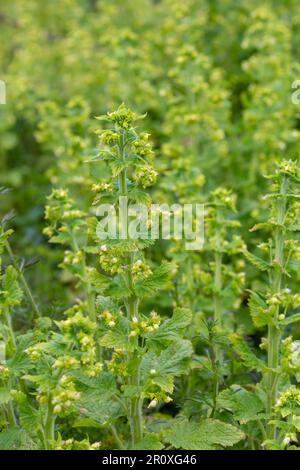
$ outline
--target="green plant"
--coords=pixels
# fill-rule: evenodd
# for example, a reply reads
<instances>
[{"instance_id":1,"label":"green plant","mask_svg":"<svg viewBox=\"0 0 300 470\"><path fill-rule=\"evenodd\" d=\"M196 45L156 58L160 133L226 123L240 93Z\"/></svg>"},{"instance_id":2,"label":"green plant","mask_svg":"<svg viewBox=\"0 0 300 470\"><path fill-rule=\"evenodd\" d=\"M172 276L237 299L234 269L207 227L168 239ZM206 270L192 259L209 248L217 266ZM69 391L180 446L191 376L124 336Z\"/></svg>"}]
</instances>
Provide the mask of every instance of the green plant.
<instances>
[{"instance_id":1,"label":"green plant","mask_svg":"<svg viewBox=\"0 0 300 470\"><path fill-rule=\"evenodd\" d=\"M258 359L240 337L233 335L232 342L237 352L245 362L246 366L255 368L262 373L262 383L256 388L263 398L266 414L264 418L265 422L263 436L266 440L265 445L273 447L280 446L285 443L286 436L278 430L284 429L289 434L289 427L287 423L284 427L275 416L275 411L280 409L289 393L293 397L293 386L290 389L293 379L298 379L298 366L294 356L298 354L298 342L293 342L291 335L284 339L285 330L293 323L299 321L299 314L293 312L299 305L299 293L293 293L288 286L288 281L297 269L299 254L299 242L295 235L299 229L298 223L299 219L299 169L295 161L289 160L278 164L275 173L268 177L272 182L272 192L265 197L270 207L270 215L267 221L255 225L251 231L266 230L269 235L268 241L260 244L259 248L266 254L267 260L245 251L246 258L259 270L268 274L268 282L264 290L250 293L249 306L253 322L257 328L267 328L267 338L263 338L260 347L267 352L266 364L262 359ZM297 404L297 394L294 395ZM290 415L282 413L284 417Z\"/></svg>"},{"instance_id":2,"label":"green plant","mask_svg":"<svg viewBox=\"0 0 300 470\"><path fill-rule=\"evenodd\" d=\"M298 57L300 14L299 1L262 1L152 0L58 0L31 1L11 0L0 5L1 78L7 85L7 103L0 106L0 186L12 188L1 195L0 352L7 359L0 364L0 448L61 449L169 448L214 449L299 449L299 268L298 170L294 162L284 163L287 154L293 158L299 154L299 106L291 99L299 72ZM117 226L126 234L132 226L125 206L119 205L119 196L128 197L128 211L136 204L166 204L205 203L205 243L201 251L187 251L183 240L149 240L141 223L139 240L99 237L98 205L111 203L117 215ZM272 189L265 199L269 179L263 178L279 165L271 178ZM117 107L124 101L136 112ZM97 138L94 131L99 132L100 148L95 150ZM106 114L100 121L95 119L96 114Z\"/></svg>"}]
</instances>

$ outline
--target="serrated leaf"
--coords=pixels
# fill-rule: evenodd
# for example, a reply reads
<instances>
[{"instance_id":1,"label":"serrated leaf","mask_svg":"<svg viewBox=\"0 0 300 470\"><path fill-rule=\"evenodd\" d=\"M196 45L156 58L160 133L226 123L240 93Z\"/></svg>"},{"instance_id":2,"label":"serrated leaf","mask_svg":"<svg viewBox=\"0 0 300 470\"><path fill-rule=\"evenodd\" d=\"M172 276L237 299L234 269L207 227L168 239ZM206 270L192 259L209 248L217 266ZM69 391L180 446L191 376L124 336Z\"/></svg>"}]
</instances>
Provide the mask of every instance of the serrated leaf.
<instances>
[{"instance_id":1,"label":"serrated leaf","mask_svg":"<svg viewBox=\"0 0 300 470\"><path fill-rule=\"evenodd\" d=\"M120 331L116 330L112 331L110 331L105 334L100 340L100 345L103 347L114 349L122 349L126 347L127 345L127 341L125 337L124 339L124 333Z\"/></svg>"},{"instance_id":2,"label":"serrated leaf","mask_svg":"<svg viewBox=\"0 0 300 470\"><path fill-rule=\"evenodd\" d=\"M18 282L18 278L19 274L13 266L8 266L2 279L2 290L0 293L0 303L7 307L12 306L19 305L23 297L23 293L20 287Z\"/></svg>"},{"instance_id":3,"label":"serrated leaf","mask_svg":"<svg viewBox=\"0 0 300 470\"><path fill-rule=\"evenodd\" d=\"M218 408L228 410L232 412L235 420L245 423L252 420L256 420L261 418L260 414L264 409L264 405L260 398L254 392L250 392L246 390L238 385L233 385L228 389L226 389L219 394L217 400L217 404Z\"/></svg>"},{"instance_id":4,"label":"serrated leaf","mask_svg":"<svg viewBox=\"0 0 300 470\"><path fill-rule=\"evenodd\" d=\"M285 318L282 323L285 325L287 325L300 321L300 313L296 313L298 314L295 314Z\"/></svg>"},{"instance_id":5,"label":"serrated leaf","mask_svg":"<svg viewBox=\"0 0 300 470\"><path fill-rule=\"evenodd\" d=\"M292 232L296 232L300 231L300 225L290 225L286 227L286 230Z\"/></svg>"},{"instance_id":6,"label":"serrated leaf","mask_svg":"<svg viewBox=\"0 0 300 470\"><path fill-rule=\"evenodd\" d=\"M70 237L69 233L61 232L57 234L52 236L49 240L49 243L57 244L66 245L70 242Z\"/></svg>"},{"instance_id":7,"label":"serrated leaf","mask_svg":"<svg viewBox=\"0 0 300 470\"><path fill-rule=\"evenodd\" d=\"M244 254L245 256L248 260L250 262L257 268L262 271L267 271L270 267L269 263L268 263L262 259L254 255L248 251L245 251Z\"/></svg>"},{"instance_id":8,"label":"serrated leaf","mask_svg":"<svg viewBox=\"0 0 300 470\"><path fill-rule=\"evenodd\" d=\"M266 222L262 223L259 223L253 226L250 230L250 232L253 232L258 230L265 229L269 230L271 226L271 224Z\"/></svg>"},{"instance_id":9,"label":"serrated leaf","mask_svg":"<svg viewBox=\"0 0 300 470\"><path fill-rule=\"evenodd\" d=\"M96 305L100 311L106 310L111 311L118 311L118 306L108 297L100 295L98 295L96 299Z\"/></svg>"},{"instance_id":10,"label":"serrated leaf","mask_svg":"<svg viewBox=\"0 0 300 470\"><path fill-rule=\"evenodd\" d=\"M119 349L129 348L128 339L128 324L127 319L123 318L118 320L118 322L114 328L105 333L100 340L101 346L109 348Z\"/></svg>"},{"instance_id":11,"label":"serrated leaf","mask_svg":"<svg viewBox=\"0 0 300 470\"><path fill-rule=\"evenodd\" d=\"M271 319L266 313L262 312L261 308L266 310L267 306L263 299L256 293L251 291L251 294L248 303L249 308L251 317L255 326L258 328L264 327L264 326L268 325Z\"/></svg>"},{"instance_id":12,"label":"serrated leaf","mask_svg":"<svg viewBox=\"0 0 300 470\"><path fill-rule=\"evenodd\" d=\"M114 398L118 393L114 379L110 373L101 373L98 378L94 378L94 379L78 375L78 387L77 387L81 394L80 398L76 403L75 407L79 414L79 419L90 419L99 424L105 424L113 421L119 417L122 416L123 412L118 402Z\"/></svg>"},{"instance_id":13,"label":"serrated leaf","mask_svg":"<svg viewBox=\"0 0 300 470\"><path fill-rule=\"evenodd\" d=\"M105 295L111 297L116 300L125 299L131 296L132 294L131 290L128 287L125 282L123 278L119 276L115 276L117 277L112 281L107 289L105 289Z\"/></svg>"},{"instance_id":14,"label":"serrated leaf","mask_svg":"<svg viewBox=\"0 0 300 470\"><path fill-rule=\"evenodd\" d=\"M128 195L129 199L133 201L137 204L142 204L148 206L151 204L151 198L147 193L136 188L133 188L128 191Z\"/></svg>"},{"instance_id":15,"label":"serrated leaf","mask_svg":"<svg viewBox=\"0 0 300 470\"><path fill-rule=\"evenodd\" d=\"M158 348L162 347L166 347L172 341L180 339L186 327L189 326L192 320L192 313L190 309L184 308L175 309L172 317L168 319L163 322L158 330L152 333L147 334L147 345Z\"/></svg>"},{"instance_id":16,"label":"serrated leaf","mask_svg":"<svg viewBox=\"0 0 300 470\"><path fill-rule=\"evenodd\" d=\"M144 297L151 296L159 290L165 288L170 278L171 266L169 263L162 263L162 265L155 269L151 275L145 279L137 282L135 286L135 291L138 297Z\"/></svg>"},{"instance_id":17,"label":"serrated leaf","mask_svg":"<svg viewBox=\"0 0 300 470\"><path fill-rule=\"evenodd\" d=\"M28 432L28 434L35 437L37 432L39 429L42 419L40 410L35 408L29 404L27 400L25 400L18 404L19 414L19 418L21 426Z\"/></svg>"},{"instance_id":18,"label":"serrated leaf","mask_svg":"<svg viewBox=\"0 0 300 470\"><path fill-rule=\"evenodd\" d=\"M11 399L10 393L9 389L5 388L6 387L1 387L0 390L0 405L7 404Z\"/></svg>"},{"instance_id":19,"label":"serrated leaf","mask_svg":"<svg viewBox=\"0 0 300 470\"><path fill-rule=\"evenodd\" d=\"M153 433L148 433L147 435L146 433L142 440L132 447L129 449L136 450L159 450L163 449L163 445L160 441L157 435Z\"/></svg>"},{"instance_id":20,"label":"serrated leaf","mask_svg":"<svg viewBox=\"0 0 300 470\"><path fill-rule=\"evenodd\" d=\"M108 287L110 282L108 277L100 273L94 268L90 268L90 269L86 274L87 278L91 284L91 285L97 289L104 289Z\"/></svg>"},{"instance_id":21,"label":"serrated leaf","mask_svg":"<svg viewBox=\"0 0 300 470\"><path fill-rule=\"evenodd\" d=\"M184 421L178 423L173 426L165 433L164 440L172 445L174 448L188 450L212 450L220 447L231 447L244 438L244 433L237 428L231 425L215 419L206 419L199 423Z\"/></svg>"},{"instance_id":22,"label":"serrated leaf","mask_svg":"<svg viewBox=\"0 0 300 470\"><path fill-rule=\"evenodd\" d=\"M0 432L0 450L32 450L36 449L36 445L31 439L25 431L18 428L9 428Z\"/></svg>"},{"instance_id":23,"label":"serrated leaf","mask_svg":"<svg viewBox=\"0 0 300 470\"><path fill-rule=\"evenodd\" d=\"M234 350L243 361L244 365L250 369L255 369L259 371L262 371L266 369L265 363L255 355L243 338L243 337L237 334L230 334L229 338L233 346Z\"/></svg>"},{"instance_id":24,"label":"serrated leaf","mask_svg":"<svg viewBox=\"0 0 300 470\"><path fill-rule=\"evenodd\" d=\"M184 340L179 341L175 341L158 355L153 352L146 353L143 357L140 368L142 377L144 381L150 379L168 393L171 393L173 389L173 383L172 378L189 372L189 364L190 358L193 352L193 349L190 341ZM156 372L154 376L149 372L154 369Z\"/></svg>"}]
</instances>

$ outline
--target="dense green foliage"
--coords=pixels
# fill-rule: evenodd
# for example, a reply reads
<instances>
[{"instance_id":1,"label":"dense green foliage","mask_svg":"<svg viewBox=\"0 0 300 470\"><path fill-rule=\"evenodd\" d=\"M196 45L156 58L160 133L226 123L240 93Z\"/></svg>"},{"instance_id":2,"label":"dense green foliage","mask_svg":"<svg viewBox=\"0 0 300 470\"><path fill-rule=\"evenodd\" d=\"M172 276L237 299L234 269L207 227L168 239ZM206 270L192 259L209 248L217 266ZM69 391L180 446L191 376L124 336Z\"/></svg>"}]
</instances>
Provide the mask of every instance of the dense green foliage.
<instances>
[{"instance_id":1,"label":"dense green foliage","mask_svg":"<svg viewBox=\"0 0 300 470\"><path fill-rule=\"evenodd\" d=\"M292 103L292 82L299 78L298 49L300 34L300 8L298 0L267 1L159 0L11 0L0 6L0 77L7 85L7 103L0 106L0 355L0 449L291 449L299 449L300 425L300 295L299 288L300 170L297 162L300 149L299 105ZM95 209L100 202L117 205L119 196L126 196L131 203L205 203L205 242L202 250L187 251L182 240L99 240ZM128 235L128 220L120 210L119 225Z\"/></svg>"}]
</instances>

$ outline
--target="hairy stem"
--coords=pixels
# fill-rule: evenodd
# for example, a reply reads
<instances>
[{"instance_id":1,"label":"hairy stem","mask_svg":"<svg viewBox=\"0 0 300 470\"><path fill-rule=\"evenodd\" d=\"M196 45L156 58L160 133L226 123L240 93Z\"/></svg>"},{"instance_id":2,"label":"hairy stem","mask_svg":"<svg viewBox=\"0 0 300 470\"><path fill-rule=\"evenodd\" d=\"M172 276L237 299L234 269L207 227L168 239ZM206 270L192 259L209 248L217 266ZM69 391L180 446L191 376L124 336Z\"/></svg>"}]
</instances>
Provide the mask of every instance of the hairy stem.
<instances>
[{"instance_id":1,"label":"hairy stem","mask_svg":"<svg viewBox=\"0 0 300 470\"><path fill-rule=\"evenodd\" d=\"M142 408L143 400L139 397L134 397L129 400L128 413L128 417L130 425L132 442L134 444L141 440L143 435L143 425ZM128 226L127 199L125 204L120 204L119 213L121 234L121 238L126 239L128 238ZM132 293L132 294L125 302L128 320L130 320L134 317L138 318L138 298ZM119 193L121 197L128 197L126 168L119 174ZM130 253L127 258L127 265L125 279L129 289L133 292L133 280L130 267L133 261L133 253ZM130 385L139 386L140 382L140 377L138 363L135 372L128 378L128 382ZM119 149L120 157L126 159L124 136L120 140ZM128 362L133 359L131 351L128 355ZM132 338L131 341L135 341L137 345L138 338Z\"/></svg>"},{"instance_id":2,"label":"hairy stem","mask_svg":"<svg viewBox=\"0 0 300 470\"><path fill-rule=\"evenodd\" d=\"M118 449L125 450L125 447L117 431L115 426L113 425L112 424L110 428L116 442Z\"/></svg>"},{"instance_id":3,"label":"hairy stem","mask_svg":"<svg viewBox=\"0 0 300 470\"><path fill-rule=\"evenodd\" d=\"M219 208L216 208L216 221L217 225L216 227L215 244L216 242L214 259L215 263L214 278L214 292L213 296L214 310L214 321L221 329L222 325L222 312L221 301L222 279L222 258L221 245L220 222L221 216ZM216 400L217 395L219 391L220 383L220 366L222 362L222 351L218 345L214 347L213 360L212 364L214 369L214 378L213 382L214 392L214 404L212 412L212 416L215 412Z\"/></svg>"},{"instance_id":4,"label":"hairy stem","mask_svg":"<svg viewBox=\"0 0 300 470\"><path fill-rule=\"evenodd\" d=\"M278 370L280 359L280 344L281 336L278 324L279 306L276 306L276 309L273 321L268 328L268 367L270 370L267 375L267 412L271 414L277 399ZM282 283L283 277L281 268L284 266L284 234L283 227L286 211L286 196L285 198L287 182L285 176L281 182L280 193L282 196L277 199L277 225L275 229L275 251L274 255L275 269L272 280L272 293L278 293L282 288ZM270 440L276 438L276 427L273 423L267 426L267 435Z\"/></svg>"},{"instance_id":5,"label":"hairy stem","mask_svg":"<svg viewBox=\"0 0 300 470\"><path fill-rule=\"evenodd\" d=\"M44 430L45 446L46 450L52 449L51 448L51 444L54 439L55 414L54 416L53 412L53 406L51 402L51 398L50 396L48 402L47 407L47 411L45 420L44 425Z\"/></svg>"},{"instance_id":6,"label":"hairy stem","mask_svg":"<svg viewBox=\"0 0 300 470\"><path fill-rule=\"evenodd\" d=\"M6 240L6 249L12 262L14 267L17 271L19 275L20 281L34 312L37 318L39 318L42 316L36 303L33 296L28 284L23 273L18 264L15 258L15 256L8 240Z\"/></svg>"},{"instance_id":7,"label":"hairy stem","mask_svg":"<svg viewBox=\"0 0 300 470\"><path fill-rule=\"evenodd\" d=\"M220 220L220 212L218 208L216 210L216 221L217 223L215 239L216 244L215 249L215 260L214 283L214 319L218 324L221 328L222 323L221 310L221 300L222 278L222 263L221 240L221 236L219 228Z\"/></svg>"},{"instance_id":8,"label":"hairy stem","mask_svg":"<svg viewBox=\"0 0 300 470\"><path fill-rule=\"evenodd\" d=\"M5 308L4 313L4 317L6 325L9 331L10 338L13 345L14 351L16 348L16 340L14 332L12 325L10 313L9 314L8 308Z\"/></svg>"}]
</instances>

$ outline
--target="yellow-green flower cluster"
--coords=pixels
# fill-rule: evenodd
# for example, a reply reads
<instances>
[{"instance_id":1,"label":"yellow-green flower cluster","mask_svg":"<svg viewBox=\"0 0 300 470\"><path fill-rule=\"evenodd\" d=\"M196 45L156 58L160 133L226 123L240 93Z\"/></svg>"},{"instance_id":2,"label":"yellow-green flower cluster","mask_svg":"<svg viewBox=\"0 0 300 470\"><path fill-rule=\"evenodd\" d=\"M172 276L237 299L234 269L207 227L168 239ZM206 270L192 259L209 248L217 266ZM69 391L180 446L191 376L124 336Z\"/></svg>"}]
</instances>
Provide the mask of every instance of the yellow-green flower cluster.
<instances>
[{"instance_id":1,"label":"yellow-green flower cluster","mask_svg":"<svg viewBox=\"0 0 300 470\"><path fill-rule=\"evenodd\" d=\"M144 188L150 187L151 186L155 184L158 173L157 172L154 168L148 165L143 165L145 166L138 166L133 174L133 179Z\"/></svg>"},{"instance_id":2,"label":"yellow-green flower cluster","mask_svg":"<svg viewBox=\"0 0 300 470\"><path fill-rule=\"evenodd\" d=\"M107 120L108 120L113 123L118 127L125 130L129 130L133 122L137 120L138 119L138 115L131 111L130 109L126 108L125 104L122 104L116 111L107 113Z\"/></svg>"},{"instance_id":3,"label":"yellow-green flower cluster","mask_svg":"<svg viewBox=\"0 0 300 470\"><path fill-rule=\"evenodd\" d=\"M289 336L282 341L282 367L284 371L288 374L292 376L300 372L300 340L295 340L291 337L293 336Z\"/></svg>"},{"instance_id":4,"label":"yellow-green flower cluster","mask_svg":"<svg viewBox=\"0 0 300 470\"><path fill-rule=\"evenodd\" d=\"M152 272L149 266L144 262L140 259L138 259L130 266L131 272L133 276L133 280L136 281L139 279L145 279L149 277L152 273Z\"/></svg>"},{"instance_id":5,"label":"yellow-green flower cluster","mask_svg":"<svg viewBox=\"0 0 300 470\"><path fill-rule=\"evenodd\" d=\"M113 188L112 184L103 182L103 183L92 184L91 191L95 193L107 192L111 192L113 189Z\"/></svg>"},{"instance_id":6,"label":"yellow-green flower cluster","mask_svg":"<svg viewBox=\"0 0 300 470\"><path fill-rule=\"evenodd\" d=\"M32 362L34 363L38 362L46 350L47 346L47 343L45 342L40 342L42 343L37 343L32 346L31 346L26 349L25 348L25 353L28 354Z\"/></svg>"},{"instance_id":7,"label":"yellow-green flower cluster","mask_svg":"<svg viewBox=\"0 0 300 470\"><path fill-rule=\"evenodd\" d=\"M130 321L130 330L129 337L134 338L140 335L144 335L147 333L151 333L157 331L159 328L161 320L159 316L156 311L151 311L149 317L141 316L138 318L133 316Z\"/></svg>"},{"instance_id":8,"label":"yellow-green flower cluster","mask_svg":"<svg viewBox=\"0 0 300 470\"><path fill-rule=\"evenodd\" d=\"M68 414L72 411L72 407L76 401L80 400L80 392L77 391L73 380L71 377L64 375L60 378L57 388L56 387L52 393L51 403L53 406L53 413L57 415L64 415Z\"/></svg>"},{"instance_id":9,"label":"yellow-green flower cluster","mask_svg":"<svg viewBox=\"0 0 300 470\"><path fill-rule=\"evenodd\" d=\"M111 274L115 274L123 272L124 260L120 255L118 251L112 248L108 248L106 245L102 245L100 249L100 255L99 260L100 264L100 268L107 272Z\"/></svg>"},{"instance_id":10,"label":"yellow-green flower cluster","mask_svg":"<svg viewBox=\"0 0 300 470\"><path fill-rule=\"evenodd\" d=\"M107 369L118 377L127 377L129 373L128 370L128 365L126 361L126 352L125 350L120 348L116 348L113 352L110 359L106 361Z\"/></svg>"},{"instance_id":11,"label":"yellow-green flower cluster","mask_svg":"<svg viewBox=\"0 0 300 470\"><path fill-rule=\"evenodd\" d=\"M76 351L79 353L78 359L73 357L74 366L80 365L84 373L90 377L94 377L100 373L102 369L102 364L97 359L97 350L96 341L94 335L97 329L97 324L84 315L83 310L86 306L83 304L78 304L67 311L68 318L57 323L66 338L75 343L77 347ZM52 367L59 367L64 368L64 361L65 358L58 358Z\"/></svg>"},{"instance_id":12,"label":"yellow-green flower cluster","mask_svg":"<svg viewBox=\"0 0 300 470\"><path fill-rule=\"evenodd\" d=\"M95 442L91 444L88 439L86 439L79 441L74 439L74 438L70 438L66 440L61 440L57 442L54 446L54 450L98 450L101 446L101 442Z\"/></svg>"},{"instance_id":13,"label":"yellow-green flower cluster","mask_svg":"<svg viewBox=\"0 0 300 470\"><path fill-rule=\"evenodd\" d=\"M154 156L154 153L152 149L152 144L149 140L150 134L142 131L136 140L134 140L131 146L132 153L137 155L141 157L147 157L149 158Z\"/></svg>"},{"instance_id":14,"label":"yellow-green flower cluster","mask_svg":"<svg viewBox=\"0 0 300 470\"><path fill-rule=\"evenodd\" d=\"M291 414L295 414L299 416L300 414L300 389L292 386L282 393L278 399L275 405L275 411L280 412L283 417L285 417Z\"/></svg>"}]
</instances>

